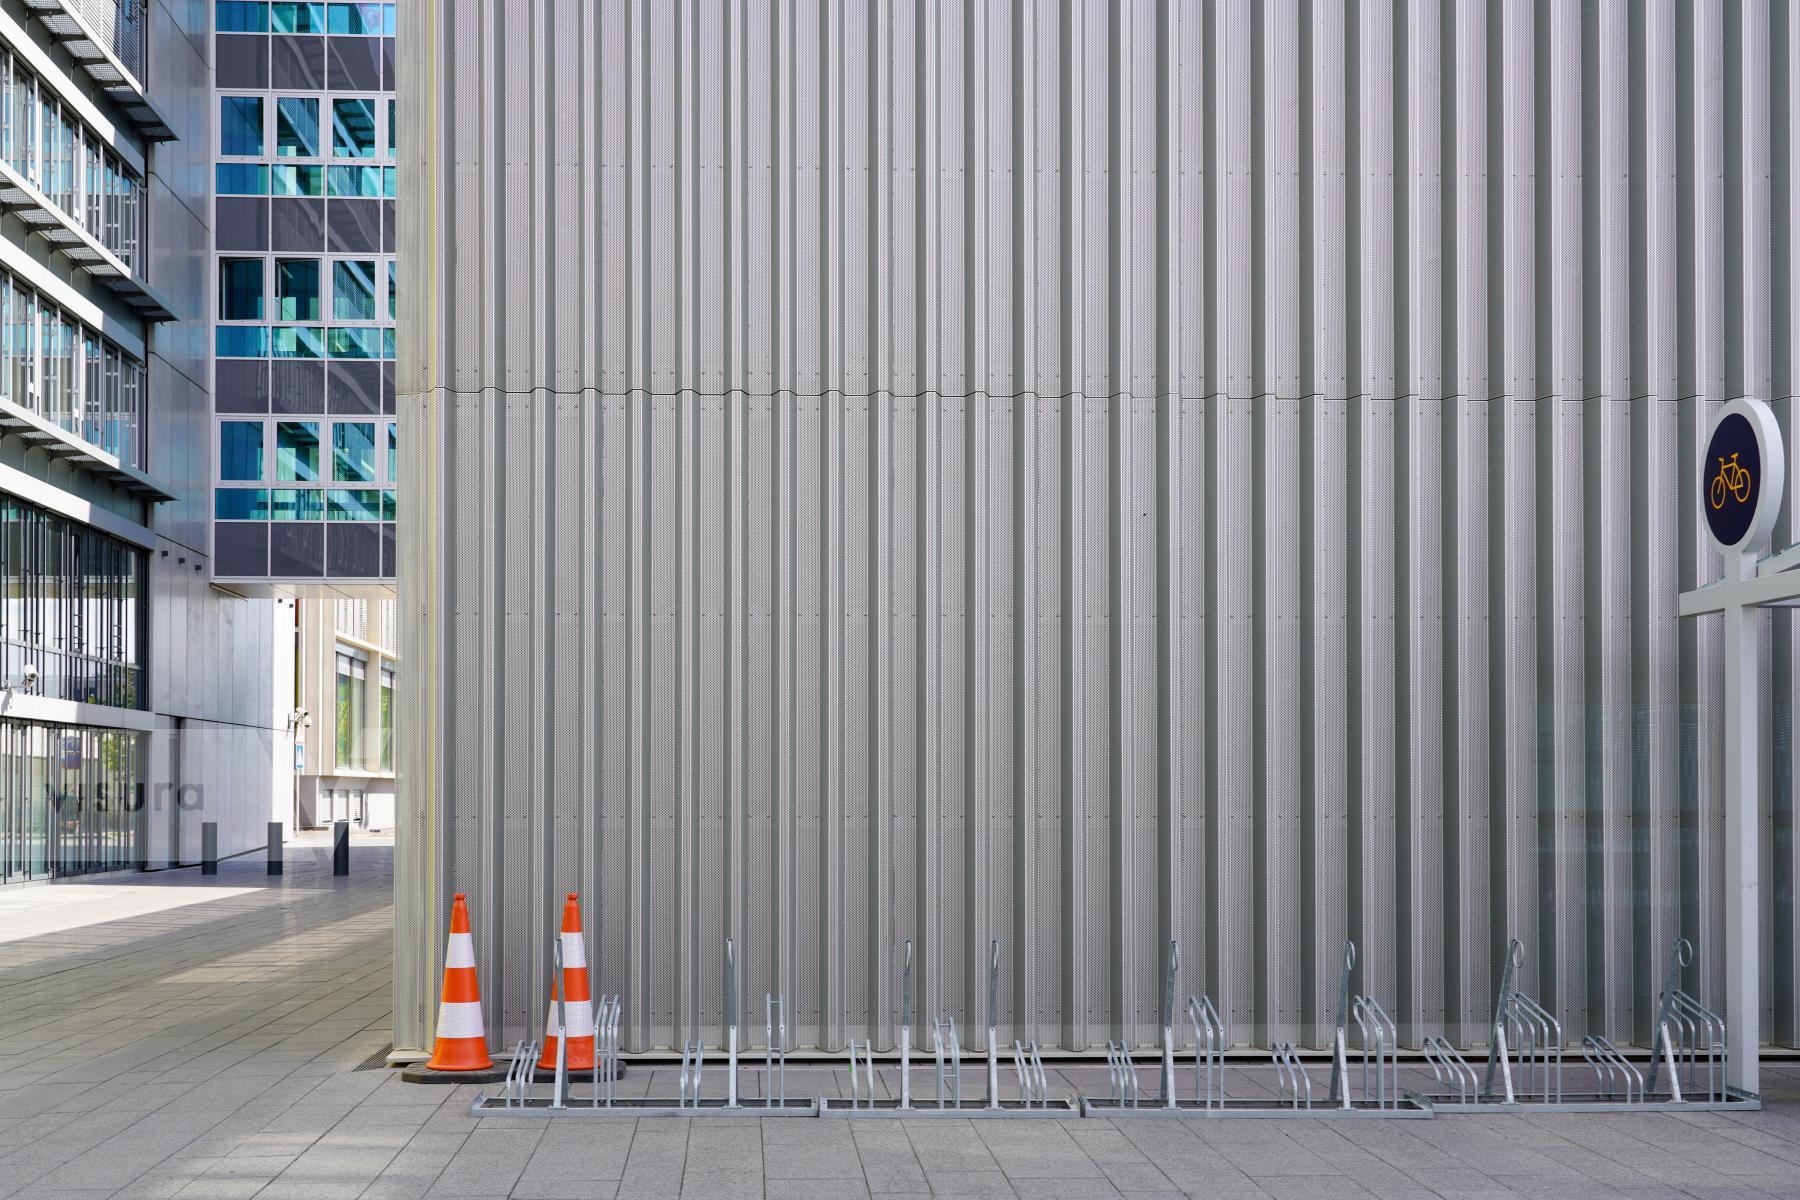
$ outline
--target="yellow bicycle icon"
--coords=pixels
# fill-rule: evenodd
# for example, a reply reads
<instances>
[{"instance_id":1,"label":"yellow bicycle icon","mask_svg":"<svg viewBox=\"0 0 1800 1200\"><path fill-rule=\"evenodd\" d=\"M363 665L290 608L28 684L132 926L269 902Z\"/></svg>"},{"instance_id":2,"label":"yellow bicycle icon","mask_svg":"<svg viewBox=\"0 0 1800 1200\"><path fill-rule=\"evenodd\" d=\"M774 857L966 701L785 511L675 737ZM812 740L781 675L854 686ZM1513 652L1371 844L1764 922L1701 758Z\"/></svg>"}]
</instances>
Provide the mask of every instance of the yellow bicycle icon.
<instances>
[{"instance_id":1,"label":"yellow bicycle icon","mask_svg":"<svg viewBox=\"0 0 1800 1200\"><path fill-rule=\"evenodd\" d=\"M1739 504L1749 500L1752 484L1751 471L1738 463L1738 453L1734 452L1728 461L1725 457L1718 457L1719 469L1709 486L1709 501L1714 510L1723 508L1728 492Z\"/></svg>"}]
</instances>

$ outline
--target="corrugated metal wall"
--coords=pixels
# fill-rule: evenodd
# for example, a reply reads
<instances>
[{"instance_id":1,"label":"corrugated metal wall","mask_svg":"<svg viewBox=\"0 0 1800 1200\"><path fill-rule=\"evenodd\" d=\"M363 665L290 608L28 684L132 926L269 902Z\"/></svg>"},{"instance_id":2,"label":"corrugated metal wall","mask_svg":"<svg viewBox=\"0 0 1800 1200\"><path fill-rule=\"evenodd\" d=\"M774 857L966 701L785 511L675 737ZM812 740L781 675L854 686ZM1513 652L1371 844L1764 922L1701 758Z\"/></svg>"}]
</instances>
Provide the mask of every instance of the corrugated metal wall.
<instances>
[{"instance_id":1,"label":"corrugated metal wall","mask_svg":"<svg viewBox=\"0 0 1800 1200\"><path fill-rule=\"evenodd\" d=\"M397 1041L428 1045L450 891L470 892L492 1035L510 1040L542 1019L559 895L585 896L602 990L623 992L630 1049L717 1030L725 936L740 946L747 1010L785 989L806 1045L894 1036L899 945L918 941L922 1016L979 1012L988 939L1004 946L1002 1008L1020 1031L1073 1050L1152 1033L1163 944L1181 939L1185 991L1211 991L1240 1040L1320 1039L1346 935L1410 1041L1432 1030L1480 1043L1504 940L1526 941L1525 978L1570 1030L1643 1040L1668 944L1683 932L1700 948L1690 985L1723 1002L1717 633L1676 617L1676 593L1716 574L1691 497L1709 404L1749 391L1795 420L1794 93L1800 26L1781 3L1353 3L413 0L403 14L403 728ZM1796 1039L1792 700L1800 650L1786 616L1769 617L1765 1029Z\"/></svg>"}]
</instances>

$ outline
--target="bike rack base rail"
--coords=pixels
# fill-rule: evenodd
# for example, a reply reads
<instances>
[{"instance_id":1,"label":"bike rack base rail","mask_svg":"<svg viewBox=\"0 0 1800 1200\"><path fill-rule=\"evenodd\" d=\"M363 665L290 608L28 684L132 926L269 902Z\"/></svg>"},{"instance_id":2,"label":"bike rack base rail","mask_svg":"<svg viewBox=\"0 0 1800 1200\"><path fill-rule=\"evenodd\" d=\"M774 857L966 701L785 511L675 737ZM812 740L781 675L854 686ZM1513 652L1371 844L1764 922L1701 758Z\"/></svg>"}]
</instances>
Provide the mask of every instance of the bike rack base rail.
<instances>
[{"instance_id":1,"label":"bike rack base rail","mask_svg":"<svg viewBox=\"0 0 1800 1200\"><path fill-rule=\"evenodd\" d=\"M742 1101L734 1108L723 1098L703 1098L694 1104L680 1105L664 1097L615 1097L610 1104L593 1105L590 1097L576 1092L563 1107L553 1107L550 1097L528 1097L510 1104L497 1097L476 1096L470 1110L472 1116L507 1115L588 1118L696 1117L815 1117L821 1114L817 1100L790 1097L778 1105L767 1105L757 1100Z\"/></svg>"},{"instance_id":2,"label":"bike rack base rail","mask_svg":"<svg viewBox=\"0 0 1800 1200\"><path fill-rule=\"evenodd\" d=\"M1083 1099L1083 1115L1093 1117L1148 1117L1221 1119L1263 1118L1286 1119L1429 1119L1434 1111L1422 1098L1407 1093L1398 1101L1354 1100L1348 1109L1338 1103L1317 1100L1309 1107L1299 1107L1271 1098L1258 1099L1231 1097L1206 1103L1190 1098L1181 1098L1173 1108L1154 1099L1137 1105L1120 1105L1114 1098Z\"/></svg>"},{"instance_id":3,"label":"bike rack base rail","mask_svg":"<svg viewBox=\"0 0 1800 1200\"><path fill-rule=\"evenodd\" d=\"M1083 1111L1076 1099L1064 1097L1029 1103L1014 1099L1002 1099L998 1108L987 1106L985 1101L972 1100L960 1106L939 1107L932 1101L916 1101L911 1107L903 1107L898 1099L882 1098L853 1104L849 1099L823 1098L818 1103L818 1116L835 1118L971 1119L975 1120L1016 1118L1053 1119L1081 1118Z\"/></svg>"},{"instance_id":4,"label":"bike rack base rail","mask_svg":"<svg viewBox=\"0 0 1800 1200\"><path fill-rule=\"evenodd\" d=\"M1667 1094L1653 1094L1642 1100L1627 1101L1616 1095L1567 1093L1558 1100L1547 1101L1532 1097L1521 1097L1511 1102L1495 1099L1462 1099L1454 1095L1430 1094L1406 1091L1406 1097L1442 1116L1505 1113L1597 1114L1622 1113L1761 1111L1761 1096L1728 1087L1724 1099L1704 1098L1675 1100Z\"/></svg>"}]
</instances>

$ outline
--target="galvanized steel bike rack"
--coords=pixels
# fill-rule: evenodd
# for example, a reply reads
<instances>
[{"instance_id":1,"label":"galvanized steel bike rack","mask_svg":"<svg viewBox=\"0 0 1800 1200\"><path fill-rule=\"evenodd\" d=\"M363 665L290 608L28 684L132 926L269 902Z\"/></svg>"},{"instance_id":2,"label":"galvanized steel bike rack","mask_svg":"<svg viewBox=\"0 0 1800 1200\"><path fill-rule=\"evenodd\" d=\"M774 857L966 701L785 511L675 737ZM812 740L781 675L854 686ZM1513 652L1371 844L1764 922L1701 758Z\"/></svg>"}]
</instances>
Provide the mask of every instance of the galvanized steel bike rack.
<instances>
[{"instance_id":1,"label":"galvanized steel bike rack","mask_svg":"<svg viewBox=\"0 0 1800 1200\"><path fill-rule=\"evenodd\" d=\"M1178 944L1170 942L1164 977L1160 1095L1154 1103L1145 1103L1129 1042L1108 1041L1109 1096L1083 1099L1083 1112L1088 1115L1176 1114L1207 1117L1422 1118L1432 1115L1426 1102L1401 1090L1398 1073L1396 1024L1373 997L1351 994L1350 982L1357 955L1353 944L1346 941L1340 977L1336 1024L1330 1046L1332 1070L1327 1103L1315 1102L1312 1081L1295 1042L1278 1040L1271 1048L1270 1064L1276 1077L1276 1098L1227 1097L1225 1062L1227 1028L1210 996L1189 997L1185 1013L1194 1033L1194 1096L1181 1097L1176 1083L1175 998L1180 961ZM1361 1096L1351 1094L1347 1023L1353 1019L1360 1030L1363 1061Z\"/></svg>"},{"instance_id":2,"label":"galvanized steel bike rack","mask_svg":"<svg viewBox=\"0 0 1800 1200\"><path fill-rule=\"evenodd\" d=\"M1679 988L1680 969L1692 961L1692 946L1680 937L1672 948L1654 1032L1647 1076L1610 1038L1600 1034L1584 1035L1578 1048L1594 1082L1593 1091L1565 1091L1563 1030L1558 1019L1516 985L1517 972L1525 960L1519 939L1509 941L1496 998L1487 1069L1480 1082L1467 1060L1443 1037L1426 1038L1422 1049L1438 1090L1430 1096L1407 1093L1443 1113L1510 1111L1551 1112L1622 1112L1760 1109L1760 1098L1725 1086L1717 1066L1722 1063L1725 1045L1725 1022ZM1663 1066L1669 1070L1668 1091L1658 1091L1658 1072ZM1698 1087L1701 1058L1708 1064L1705 1088ZM1684 1093L1679 1067L1687 1065L1689 1089Z\"/></svg>"},{"instance_id":3,"label":"galvanized steel bike rack","mask_svg":"<svg viewBox=\"0 0 1800 1200\"><path fill-rule=\"evenodd\" d=\"M1647 1085L1651 1092L1656 1092L1659 1068L1667 1065L1670 1100L1696 1099L1722 1104L1730 1099L1723 1072L1726 1049L1726 1029L1724 1020L1680 987L1681 970L1692 962L1693 946L1685 937L1678 937L1670 950L1665 984L1660 996ZM1706 1066L1705 1084L1702 1088L1698 1068L1703 1055ZM1683 1096L1682 1064L1687 1067L1686 1092Z\"/></svg>"},{"instance_id":4,"label":"galvanized steel bike rack","mask_svg":"<svg viewBox=\"0 0 1800 1200\"><path fill-rule=\"evenodd\" d=\"M936 1086L936 1101L914 1106L910 1083L910 1028L912 1012L912 942L906 942L902 967L900 1050L901 1089L897 1099L874 1095L875 1075L870 1041L850 1041L851 1095L847 1100L821 1098L818 1108L821 1116L953 1118L1077 1117L1082 1113L1077 1099L1051 1097L1048 1076L1036 1041L1015 1040L1013 1045L1014 1075L1018 1084L1018 1096L1006 1097L1001 1094L998 987L1000 949L997 939L990 943L987 1003L986 1093L981 1103L965 1105L962 1088L963 1049L955 1019L944 1015L932 1021L932 1041Z\"/></svg>"},{"instance_id":5,"label":"galvanized steel bike rack","mask_svg":"<svg viewBox=\"0 0 1800 1200\"><path fill-rule=\"evenodd\" d=\"M598 998L595 1025L595 1058L588 1095L571 1098L567 1065L567 1038L558 1038L556 1070L550 1097L532 1096L539 1043L519 1043L502 1092L492 1099L478 1093L471 1107L472 1115L501 1112L566 1116L816 1116L820 1108L816 1100L787 1098L785 1086L786 1046L785 999L773 993L765 997L765 1015L769 1038L766 1047L763 1103L742 1104L738 1089L740 1046L737 1007L737 965L733 943L728 938L725 950L725 1004L726 1096L708 1099L704 1094L705 1040L698 1037L683 1039L677 1096L619 1096L615 1082L621 1062L622 1004L619 995ZM559 989L557 997L559 1026L568 1029L566 998ZM562 966L560 940L552 946L559 979Z\"/></svg>"}]
</instances>

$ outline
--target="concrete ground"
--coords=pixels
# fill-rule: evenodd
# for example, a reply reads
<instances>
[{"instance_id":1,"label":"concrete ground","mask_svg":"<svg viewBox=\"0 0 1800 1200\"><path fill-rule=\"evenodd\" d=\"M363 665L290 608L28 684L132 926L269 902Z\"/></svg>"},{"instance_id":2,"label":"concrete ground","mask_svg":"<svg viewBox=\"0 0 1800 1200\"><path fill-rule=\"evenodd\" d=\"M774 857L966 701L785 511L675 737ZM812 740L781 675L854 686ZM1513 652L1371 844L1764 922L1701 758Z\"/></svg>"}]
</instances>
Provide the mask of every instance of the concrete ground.
<instances>
[{"instance_id":1,"label":"concrete ground","mask_svg":"<svg viewBox=\"0 0 1800 1200\"><path fill-rule=\"evenodd\" d=\"M831 1197L975 1196L1336 1200L1340 1197L1729 1198L1800 1197L1800 1075L1791 1066L1765 1070L1772 1100L1761 1114L1440 1117L1430 1121L1214 1121L1147 1118L1075 1121L646 1119L552 1121L468 1115L473 1088L409 1086L376 1063L390 1042L391 850L358 843L351 880L332 879L323 846L289 847L289 876L270 882L257 862L226 863L214 880L189 870L7 891L0 922L35 906L35 933L0 943L0 1197L501 1197ZM791 1068L788 1093L844 1094L842 1073ZM1104 1071L1086 1070L1052 1083L1104 1091ZM651 1071L630 1074L633 1092L652 1085ZM673 1075L657 1071L656 1090L674 1092Z\"/></svg>"}]
</instances>

